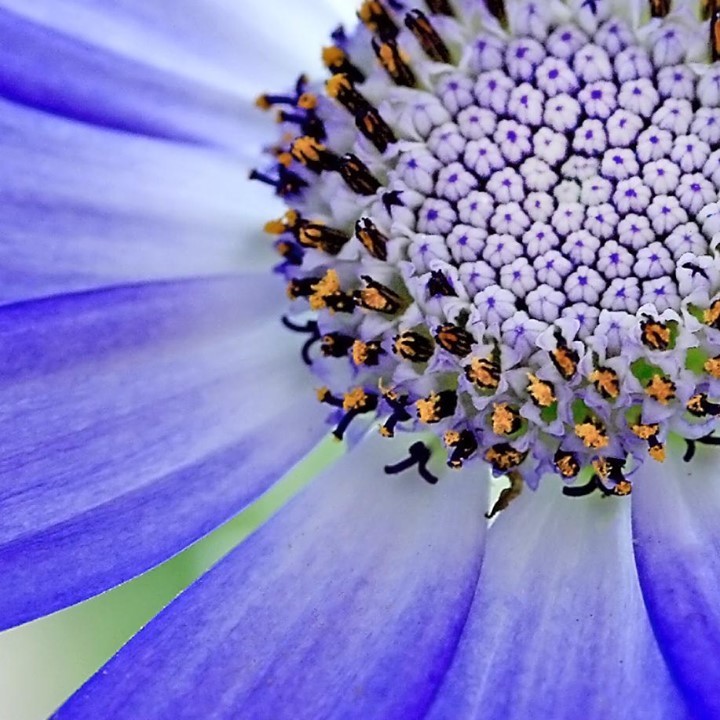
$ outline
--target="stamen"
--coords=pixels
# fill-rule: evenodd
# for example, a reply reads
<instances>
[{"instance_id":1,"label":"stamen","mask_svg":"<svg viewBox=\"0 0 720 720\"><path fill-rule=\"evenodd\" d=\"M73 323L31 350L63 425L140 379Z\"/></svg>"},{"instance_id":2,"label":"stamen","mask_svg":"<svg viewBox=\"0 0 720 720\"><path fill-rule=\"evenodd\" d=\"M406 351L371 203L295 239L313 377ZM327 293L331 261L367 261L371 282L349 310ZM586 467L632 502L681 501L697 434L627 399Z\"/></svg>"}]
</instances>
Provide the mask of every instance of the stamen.
<instances>
[{"instance_id":1,"label":"stamen","mask_svg":"<svg viewBox=\"0 0 720 720\"><path fill-rule=\"evenodd\" d=\"M347 75L335 75L327 82L326 86L329 96L337 99L355 118L358 130L381 152L385 152L390 144L396 143L396 138L391 128L382 118L376 109L355 89Z\"/></svg>"},{"instance_id":2,"label":"stamen","mask_svg":"<svg viewBox=\"0 0 720 720\"><path fill-rule=\"evenodd\" d=\"M357 305L366 309L386 314L393 315L399 312L403 305L403 300L398 294L386 286L374 280L369 276L363 274L362 278L368 286L364 289L355 291L354 298Z\"/></svg>"},{"instance_id":3,"label":"stamen","mask_svg":"<svg viewBox=\"0 0 720 720\"><path fill-rule=\"evenodd\" d=\"M504 25L507 23L507 15L504 0L485 0L485 3L490 13L494 16Z\"/></svg>"},{"instance_id":4,"label":"stamen","mask_svg":"<svg viewBox=\"0 0 720 720\"><path fill-rule=\"evenodd\" d=\"M575 425L575 433L583 442L586 447L595 450L604 448L609 445L609 438L605 427L599 419L595 418L591 418L583 422Z\"/></svg>"},{"instance_id":5,"label":"stamen","mask_svg":"<svg viewBox=\"0 0 720 720\"><path fill-rule=\"evenodd\" d=\"M450 4L449 0L426 0L426 3L430 12L435 15L443 15L451 17L455 15Z\"/></svg>"},{"instance_id":6,"label":"stamen","mask_svg":"<svg viewBox=\"0 0 720 720\"><path fill-rule=\"evenodd\" d=\"M652 424L648 425L640 424L631 425L632 432L640 438L647 441L649 446L648 450L651 457L659 462L664 462L666 455L665 446L659 441L658 436L660 428L658 424Z\"/></svg>"},{"instance_id":7,"label":"stamen","mask_svg":"<svg viewBox=\"0 0 720 720\"><path fill-rule=\"evenodd\" d=\"M345 51L336 45L323 48L322 57L323 64L334 74L341 74L347 76L351 83L360 83L364 82L366 78L364 73L355 65L351 61Z\"/></svg>"},{"instance_id":8,"label":"stamen","mask_svg":"<svg viewBox=\"0 0 720 720\"><path fill-rule=\"evenodd\" d=\"M457 296L457 293L451 282L441 270L435 270L431 272L431 276L427 284L428 297L436 297L440 296L445 297L453 297Z\"/></svg>"},{"instance_id":9,"label":"stamen","mask_svg":"<svg viewBox=\"0 0 720 720\"><path fill-rule=\"evenodd\" d=\"M347 356L355 341L354 337L337 332L332 332L323 336L321 340L321 352L326 357L330 357L341 358Z\"/></svg>"},{"instance_id":10,"label":"stamen","mask_svg":"<svg viewBox=\"0 0 720 720\"><path fill-rule=\"evenodd\" d=\"M388 238L380 231L370 218L362 218L357 221L355 228L356 236L368 252L377 259L384 261L388 259L387 248Z\"/></svg>"},{"instance_id":11,"label":"stamen","mask_svg":"<svg viewBox=\"0 0 720 720\"><path fill-rule=\"evenodd\" d=\"M542 380L532 373L528 373L528 378L530 382L527 388L533 402L540 407L547 408L551 407L557 400L553 384L547 381Z\"/></svg>"},{"instance_id":12,"label":"stamen","mask_svg":"<svg viewBox=\"0 0 720 720\"><path fill-rule=\"evenodd\" d=\"M589 378L590 382L594 385L597 391L606 399L617 399L620 393L619 375L611 368L601 367L592 372Z\"/></svg>"},{"instance_id":13,"label":"stamen","mask_svg":"<svg viewBox=\"0 0 720 720\"><path fill-rule=\"evenodd\" d=\"M713 0L710 4L710 42L711 58L714 63L720 59L720 5L718 5L717 0Z\"/></svg>"},{"instance_id":14,"label":"stamen","mask_svg":"<svg viewBox=\"0 0 720 720\"><path fill-rule=\"evenodd\" d=\"M383 388L381 384L381 390L384 399L393 412L380 429L381 434L386 437L394 437L396 427L398 423L412 420L412 417L407 410L410 401L407 396L400 396L395 391Z\"/></svg>"},{"instance_id":15,"label":"stamen","mask_svg":"<svg viewBox=\"0 0 720 720\"><path fill-rule=\"evenodd\" d=\"M290 151L293 158L314 172L319 173L325 170L335 170L338 166L338 158L331 152L324 145L313 138L308 136L303 136L296 139L293 143Z\"/></svg>"},{"instance_id":16,"label":"stamen","mask_svg":"<svg viewBox=\"0 0 720 720\"><path fill-rule=\"evenodd\" d=\"M478 442L474 434L469 430L463 430L459 432L455 431L447 431L444 436L444 440L447 447L453 449L448 461L448 465L454 469L458 469L462 467L465 461L469 459L474 455L478 448Z\"/></svg>"},{"instance_id":17,"label":"stamen","mask_svg":"<svg viewBox=\"0 0 720 720\"><path fill-rule=\"evenodd\" d=\"M320 335L317 322L313 320L306 321L305 325L299 325L295 323L286 316L283 316L281 320L285 327L294 332L311 335L302 346L301 355L303 360L306 365L311 366L313 362L310 355L310 351L313 345L320 341Z\"/></svg>"},{"instance_id":18,"label":"stamen","mask_svg":"<svg viewBox=\"0 0 720 720\"><path fill-rule=\"evenodd\" d=\"M372 341L364 342L356 339L352 347L352 352L353 362L358 366L363 365L371 367L379 365L380 356L387 353L382 347L381 341Z\"/></svg>"},{"instance_id":19,"label":"stamen","mask_svg":"<svg viewBox=\"0 0 720 720\"><path fill-rule=\"evenodd\" d=\"M525 459L528 453L519 451L514 448L508 443L500 443L489 448L485 454L485 458L492 466L495 471L501 473L505 473L519 466Z\"/></svg>"},{"instance_id":20,"label":"stamen","mask_svg":"<svg viewBox=\"0 0 720 720\"><path fill-rule=\"evenodd\" d=\"M500 512L508 508L511 502L517 498L521 494L523 486L523 480L521 474L516 471L506 473L510 484L508 488L503 489L498 498L491 511L485 514L486 519L491 519Z\"/></svg>"},{"instance_id":21,"label":"stamen","mask_svg":"<svg viewBox=\"0 0 720 720\"><path fill-rule=\"evenodd\" d=\"M522 419L518 411L510 406L508 403L495 403L492 410L491 421L493 432L498 435L504 435L508 436L516 433L522 428Z\"/></svg>"},{"instance_id":22,"label":"stamen","mask_svg":"<svg viewBox=\"0 0 720 720\"><path fill-rule=\"evenodd\" d=\"M389 39L384 42L374 37L372 45L376 55L381 65L396 85L408 87L415 87L416 83L416 77L413 71L409 65L409 57L397 44L395 40Z\"/></svg>"},{"instance_id":23,"label":"stamen","mask_svg":"<svg viewBox=\"0 0 720 720\"><path fill-rule=\"evenodd\" d=\"M393 39L398 36L399 29L383 5L379 0L364 0L363 4L358 12L358 17L368 28L374 34L385 39Z\"/></svg>"},{"instance_id":24,"label":"stamen","mask_svg":"<svg viewBox=\"0 0 720 720\"><path fill-rule=\"evenodd\" d=\"M581 467L575 454L558 449L555 454L553 461L555 466L560 474L566 478L574 478L579 474Z\"/></svg>"},{"instance_id":25,"label":"stamen","mask_svg":"<svg viewBox=\"0 0 720 720\"><path fill-rule=\"evenodd\" d=\"M499 386L501 375L501 368L499 362L491 358L473 358L468 366L465 366L465 373L468 380L476 385L482 390L493 391L497 390Z\"/></svg>"},{"instance_id":26,"label":"stamen","mask_svg":"<svg viewBox=\"0 0 720 720\"><path fill-rule=\"evenodd\" d=\"M367 196L375 194L380 188L381 184L372 174L365 164L355 154L349 153L339 158L339 167L336 168L350 189L357 194Z\"/></svg>"},{"instance_id":27,"label":"stamen","mask_svg":"<svg viewBox=\"0 0 720 720\"><path fill-rule=\"evenodd\" d=\"M405 331L394 337L393 352L404 359L419 363L423 363L429 361L434 352L434 346L431 340L424 335L413 331Z\"/></svg>"},{"instance_id":28,"label":"stamen","mask_svg":"<svg viewBox=\"0 0 720 720\"><path fill-rule=\"evenodd\" d=\"M428 424L435 424L446 418L451 417L456 411L458 399L456 392L449 390L444 390L430 395L429 397L419 400L415 403L417 411L417 415L421 422Z\"/></svg>"},{"instance_id":29,"label":"stamen","mask_svg":"<svg viewBox=\"0 0 720 720\"><path fill-rule=\"evenodd\" d=\"M432 456L431 452L427 446L422 442L417 442L409 447L409 457L393 465L389 465L384 468L385 473L395 475L417 466L418 472L423 479L430 484L437 484L438 478L428 470L427 465Z\"/></svg>"},{"instance_id":30,"label":"stamen","mask_svg":"<svg viewBox=\"0 0 720 720\"><path fill-rule=\"evenodd\" d=\"M556 336L558 344L557 349L550 352L550 356L551 360L564 380L571 380L576 373L579 360L579 356L577 352L566 345L564 340L558 331Z\"/></svg>"},{"instance_id":31,"label":"stamen","mask_svg":"<svg viewBox=\"0 0 720 720\"><path fill-rule=\"evenodd\" d=\"M337 255L351 238L342 231L330 228L319 222L313 222L301 221L296 228L296 234L299 244L305 247L319 249L331 255Z\"/></svg>"},{"instance_id":32,"label":"stamen","mask_svg":"<svg viewBox=\"0 0 720 720\"><path fill-rule=\"evenodd\" d=\"M448 352L461 358L468 356L471 352L475 339L470 332L465 329L449 323L438 327L435 336L435 338L440 346Z\"/></svg>"},{"instance_id":33,"label":"stamen","mask_svg":"<svg viewBox=\"0 0 720 720\"><path fill-rule=\"evenodd\" d=\"M662 405L668 405L670 401L676 397L676 384L667 377L660 374L655 374L650 382L645 388L645 393L650 397L654 399Z\"/></svg>"},{"instance_id":34,"label":"stamen","mask_svg":"<svg viewBox=\"0 0 720 720\"><path fill-rule=\"evenodd\" d=\"M643 343L650 348L656 350L666 350L670 347L671 335L670 329L667 325L654 321L648 320L641 323L642 337Z\"/></svg>"},{"instance_id":35,"label":"stamen","mask_svg":"<svg viewBox=\"0 0 720 720\"><path fill-rule=\"evenodd\" d=\"M346 412L341 420L333 432L333 434L337 439L342 440L345 433L354 419L362 414L371 413L377 409L378 403L378 397L374 394L367 393L359 387L344 396L342 407Z\"/></svg>"},{"instance_id":36,"label":"stamen","mask_svg":"<svg viewBox=\"0 0 720 720\"><path fill-rule=\"evenodd\" d=\"M686 406L686 408L691 415L701 418L709 416L716 417L720 415L720 404L714 403L711 402L706 393L698 393L691 397Z\"/></svg>"},{"instance_id":37,"label":"stamen","mask_svg":"<svg viewBox=\"0 0 720 720\"><path fill-rule=\"evenodd\" d=\"M666 16L670 13L671 9L671 0L649 0L650 4L651 14L652 17L657 17L661 18Z\"/></svg>"},{"instance_id":38,"label":"stamen","mask_svg":"<svg viewBox=\"0 0 720 720\"><path fill-rule=\"evenodd\" d=\"M428 19L419 9L409 11L405 18L405 24L410 30L416 38L430 59L436 62L445 63L449 63L451 59L449 50ZM443 13L439 13L435 12L435 14L452 14L451 12Z\"/></svg>"},{"instance_id":39,"label":"stamen","mask_svg":"<svg viewBox=\"0 0 720 720\"><path fill-rule=\"evenodd\" d=\"M716 379L720 379L720 356L716 356L707 360L704 365L704 370L711 376Z\"/></svg>"}]
</instances>

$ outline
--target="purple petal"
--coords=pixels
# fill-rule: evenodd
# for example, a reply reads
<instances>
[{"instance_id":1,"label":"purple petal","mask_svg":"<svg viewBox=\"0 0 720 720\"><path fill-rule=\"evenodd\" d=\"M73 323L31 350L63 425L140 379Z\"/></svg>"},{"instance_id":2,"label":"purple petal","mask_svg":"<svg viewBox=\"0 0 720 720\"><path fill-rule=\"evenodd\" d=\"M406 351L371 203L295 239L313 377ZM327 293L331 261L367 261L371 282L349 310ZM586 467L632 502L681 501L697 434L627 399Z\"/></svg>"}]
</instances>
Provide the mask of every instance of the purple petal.
<instances>
[{"instance_id":1,"label":"purple petal","mask_svg":"<svg viewBox=\"0 0 720 720\"><path fill-rule=\"evenodd\" d=\"M717 452L699 449L692 462L685 464L680 458L681 453L671 453L662 467L655 465L637 481L633 507L633 527L638 575L651 622L671 671L693 709L695 718L719 718L720 714L720 488L718 482Z\"/></svg>"},{"instance_id":2,"label":"purple petal","mask_svg":"<svg viewBox=\"0 0 720 720\"><path fill-rule=\"evenodd\" d=\"M238 147L238 126L242 118L239 97L183 74L181 62L174 69L157 67L111 48L102 46L102 34L97 35L93 41L25 17L17 12L0 9L0 96L57 115L108 128L184 142ZM143 38L141 25L137 31L138 39ZM109 29L95 26L95 32Z\"/></svg>"},{"instance_id":3,"label":"purple petal","mask_svg":"<svg viewBox=\"0 0 720 720\"><path fill-rule=\"evenodd\" d=\"M308 451L323 434L322 411L314 398L294 341L288 340L277 319L279 290L271 278L238 277L129 287L8 306L0 309L0 568L4 588L0 596L0 626L8 627L94 595L157 564L209 532L254 500Z\"/></svg>"},{"instance_id":4,"label":"purple petal","mask_svg":"<svg viewBox=\"0 0 720 720\"><path fill-rule=\"evenodd\" d=\"M633 562L629 504L625 500L594 498L572 500L561 495L559 482L548 477L536 493L526 492L500 516L489 532L486 556L468 621L452 665L439 691L429 718L526 720L530 718L574 719L579 718L631 718L676 720L686 715L657 646L647 618Z\"/></svg>"},{"instance_id":5,"label":"purple petal","mask_svg":"<svg viewBox=\"0 0 720 720\"><path fill-rule=\"evenodd\" d=\"M268 220L273 207L248 197L241 164L215 152L101 129L51 116L0 100L0 237L0 267L2 271L0 303L53 294L146 280L228 273L262 264L268 268L274 259L269 240L261 236L262 219L250 209L258 206Z\"/></svg>"},{"instance_id":6,"label":"purple petal","mask_svg":"<svg viewBox=\"0 0 720 720\"><path fill-rule=\"evenodd\" d=\"M174 603L133 640L58 712L58 718L95 717L132 718L288 718L301 719L421 718L451 658L463 624L481 562L484 533L485 483L471 470L443 477L437 486L429 486L413 471L397 476L384 476L382 465L401 459L409 440L388 441L373 436L353 450Z\"/></svg>"}]
</instances>

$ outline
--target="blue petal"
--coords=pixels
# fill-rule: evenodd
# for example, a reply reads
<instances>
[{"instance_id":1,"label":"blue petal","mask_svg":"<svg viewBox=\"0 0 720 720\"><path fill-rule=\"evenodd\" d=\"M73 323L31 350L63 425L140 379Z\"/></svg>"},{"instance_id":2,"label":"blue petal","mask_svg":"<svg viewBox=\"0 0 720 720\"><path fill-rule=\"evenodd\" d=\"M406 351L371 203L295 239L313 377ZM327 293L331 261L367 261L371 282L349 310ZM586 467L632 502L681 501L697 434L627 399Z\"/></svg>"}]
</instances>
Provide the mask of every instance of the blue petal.
<instances>
[{"instance_id":1,"label":"blue petal","mask_svg":"<svg viewBox=\"0 0 720 720\"><path fill-rule=\"evenodd\" d=\"M269 267L274 257L268 237L261 237L262 221L255 208L268 219L274 208L246 195L244 168L237 162L216 152L106 130L54 117L0 100L0 238L0 269L0 303L143 280L227 273L260 265Z\"/></svg>"},{"instance_id":2,"label":"blue petal","mask_svg":"<svg viewBox=\"0 0 720 720\"><path fill-rule=\"evenodd\" d=\"M386 441L373 436L353 450L151 623L59 711L58 718L100 717L127 718L262 718L302 720L422 717L455 649L479 571L484 535L485 486L475 471L442 477L438 486L428 486L413 471L399 476L384 476L382 466L403 456L409 441Z\"/></svg>"},{"instance_id":3,"label":"blue petal","mask_svg":"<svg viewBox=\"0 0 720 720\"><path fill-rule=\"evenodd\" d=\"M0 310L0 573L4 581L0 601L0 627L11 626L86 598L150 568L213 529L255 499L314 445L324 431L321 412L309 389L307 373L276 318L278 289L269 278L234 278L129 287L8 306Z\"/></svg>"},{"instance_id":4,"label":"blue petal","mask_svg":"<svg viewBox=\"0 0 720 720\"><path fill-rule=\"evenodd\" d=\"M689 464L682 463L679 452L671 454L662 466L655 465L637 481L633 509L633 526L636 562L643 594L651 622L671 671L691 704L696 718L717 719L720 715L720 489L716 452L698 449L695 459Z\"/></svg>"},{"instance_id":5,"label":"blue petal","mask_svg":"<svg viewBox=\"0 0 720 720\"><path fill-rule=\"evenodd\" d=\"M57 114L108 127L165 138L218 145L245 151L258 141L261 116L251 108L252 99L265 90L279 90L292 84L301 70L320 71L319 50L338 20L334 13L314 2L289 23L284 6L272 2L253 7L231 0L153 0L116 0L107 3L100 0L33 0L0 0L0 95Z\"/></svg>"},{"instance_id":6,"label":"blue petal","mask_svg":"<svg viewBox=\"0 0 720 720\"><path fill-rule=\"evenodd\" d=\"M0 9L0 65L4 68L0 78L0 95L15 102L24 104L58 115L109 128L180 141L238 147L237 127L241 119L239 97L186 76L179 70L158 68L97 44L103 40L90 41L26 18L14 12ZM61 12L56 2L55 13Z\"/></svg>"},{"instance_id":7,"label":"blue petal","mask_svg":"<svg viewBox=\"0 0 720 720\"><path fill-rule=\"evenodd\" d=\"M459 648L429 717L435 719L480 720L500 718L504 720L602 718L633 718L678 720L686 715L656 644L643 603L633 561L629 505L625 500L571 499L561 496L559 481L546 479L536 494L526 492L504 512L489 532L485 559L476 594Z\"/></svg>"}]
</instances>

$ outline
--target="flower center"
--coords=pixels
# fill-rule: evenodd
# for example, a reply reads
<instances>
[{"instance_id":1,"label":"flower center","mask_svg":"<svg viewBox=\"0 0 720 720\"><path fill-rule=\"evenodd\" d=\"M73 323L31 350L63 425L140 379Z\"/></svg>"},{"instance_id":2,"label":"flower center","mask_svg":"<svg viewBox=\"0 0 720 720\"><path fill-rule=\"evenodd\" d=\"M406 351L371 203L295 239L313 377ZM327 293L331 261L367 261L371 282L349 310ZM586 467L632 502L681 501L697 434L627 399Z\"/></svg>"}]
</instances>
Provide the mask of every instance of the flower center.
<instances>
[{"instance_id":1,"label":"flower center","mask_svg":"<svg viewBox=\"0 0 720 720\"><path fill-rule=\"evenodd\" d=\"M298 315L313 314L288 325L311 333L304 356L312 360L312 344L319 340L319 356L312 362L326 383L317 396L334 409L337 436L360 414L379 415L384 436L431 425L444 438L452 468L477 457L512 479L510 493L552 471L572 482L586 466L595 472L590 485L569 488L571 496L599 489L618 495L629 494L628 462L663 461L669 431L697 440L712 433L720 408L711 398L720 394L720 262L716 256L720 225L720 66L693 64L691 31L673 11L671 0L653 0L647 5L654 24L637 34L601 0L578 0L569 8L532 0L516 2L510 17L502 0L489 0L468 11L447 0L427 1L428 12L373 0L362 4L359 27L351 36L338 29L322 56L332 75L323 88L301 78L290 96L262 96L261 107L279 106L283 134L269 171L252 175L273 185L291 208L283 218L269 223ZM713 61L718 16L709 19ZM416 446L411 465L423 456Z\"/></svg>"}]
</instances>

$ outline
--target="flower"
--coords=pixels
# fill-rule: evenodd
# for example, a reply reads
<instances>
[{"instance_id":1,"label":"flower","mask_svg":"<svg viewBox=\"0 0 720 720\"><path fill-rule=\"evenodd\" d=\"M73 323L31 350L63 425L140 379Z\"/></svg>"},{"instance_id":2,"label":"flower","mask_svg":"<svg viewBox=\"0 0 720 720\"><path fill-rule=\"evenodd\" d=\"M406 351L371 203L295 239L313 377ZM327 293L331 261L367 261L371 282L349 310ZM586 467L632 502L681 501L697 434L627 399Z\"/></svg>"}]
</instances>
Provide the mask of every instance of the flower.
<instances>
[{"instance_id":1,"label":"flower","mask_svg":"<svg viewBox=\"0 0 720 720\"><path fill-rule=\"evenodd\" d=\"M254 208L233 206L238 166L248 152L232 88L247 72L233 65L247 13L228 4L174 4L172 12L125 0L111 10L79 1L61 15L42 2L0 11L7 180L2 208L9 273L0 314L4 427L0 617L5 628L102 592L168 557L250 504L322 437L327 404L336 436L349 438L350 451L165 610L59 710L56 717L446 718L713 717L720 716L718 490L712 473L718 373L717 222L719 93L716 36L720 15L714 2L581 0L428 0L420 10L395 0L363 2L358 30L336 32L323 57L332 74L326 85L301 78L288 94L261 96L260 106L280 108L281 135L268 166L255 171L289 206L282 218L268 223L294 310L286 312L276 280L259 272L261 240L241 230ZM322 382L314 403L310 377L279 320L307 337L301 354ZM503 491L490 503L486 467L497 475ZM212 50L201 39L208 28L215 30Z\"/></svg>"}]
</instances>

